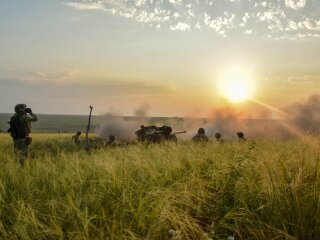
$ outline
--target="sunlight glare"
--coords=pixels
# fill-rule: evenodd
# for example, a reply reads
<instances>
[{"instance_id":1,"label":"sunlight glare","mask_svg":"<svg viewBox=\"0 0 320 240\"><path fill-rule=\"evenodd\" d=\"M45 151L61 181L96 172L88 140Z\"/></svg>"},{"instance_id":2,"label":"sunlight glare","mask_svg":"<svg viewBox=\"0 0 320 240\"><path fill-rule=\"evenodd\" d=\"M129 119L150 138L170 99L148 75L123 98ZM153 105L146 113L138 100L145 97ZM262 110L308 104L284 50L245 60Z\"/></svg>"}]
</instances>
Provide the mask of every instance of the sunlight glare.
<instances>
[{"instance_id":1,"label":"sunlight glare","mask_svg":"<svg viewBox=\"0 0 320 240\"><path fill-rule=\"evenodd\" d=\"M250 74L238 68L232 68L234 69L229 69L223 73L221 77L219 82L219 86L220 94L232 102L238 103L246 100L250 98L253 93L254 89L254 83L252 78Z\"/></svg>"}]
</instances>

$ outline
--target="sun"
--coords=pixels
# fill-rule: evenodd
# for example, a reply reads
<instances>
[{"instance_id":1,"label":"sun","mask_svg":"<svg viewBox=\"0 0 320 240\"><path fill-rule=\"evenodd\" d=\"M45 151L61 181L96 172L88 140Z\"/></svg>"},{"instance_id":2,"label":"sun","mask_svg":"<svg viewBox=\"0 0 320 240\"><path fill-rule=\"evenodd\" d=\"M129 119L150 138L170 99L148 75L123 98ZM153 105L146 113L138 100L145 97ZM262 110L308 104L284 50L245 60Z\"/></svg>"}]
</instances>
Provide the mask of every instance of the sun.
<instances>
[{"instance_id":1,"label":"sun","mask_svg":"<svg viewBox=\"0 0 320 240\"><path fill-rule=\"evenodd\" d=\"M221 95L226 98L232 102L237 103L243 102L251 97L254 91L254 82L252 76L247 72L243 70L236 68L232 68L234 69L229 69L224 72L220 78L219 83L219 90Z\"/></svg>"}]
</instances>

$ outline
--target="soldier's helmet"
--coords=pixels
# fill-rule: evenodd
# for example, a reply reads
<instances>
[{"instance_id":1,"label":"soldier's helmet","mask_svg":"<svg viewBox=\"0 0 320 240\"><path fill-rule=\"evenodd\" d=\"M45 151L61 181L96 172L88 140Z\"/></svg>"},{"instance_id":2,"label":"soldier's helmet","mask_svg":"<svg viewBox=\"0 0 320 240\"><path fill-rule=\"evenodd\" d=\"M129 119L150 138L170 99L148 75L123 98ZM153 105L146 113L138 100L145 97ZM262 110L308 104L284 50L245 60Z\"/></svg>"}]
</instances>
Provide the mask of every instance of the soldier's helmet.
<instances>
[{"instance_id":1,"label":"soldier's helmet","mask_svg":"<svg viewBox=\"0 0 320 240\"><path fill-rule=\"evenodd\" d=\"M77 135L81 135L83 133L81 131L77 131Z\"/></svg>"},{"instance_id":2,"label":"soldier's helmet","mask_svg":"<svg viewBox=\"0 0 320 240\"><path fill-rule=\"evenodd\" d=\"M244 133L242 132L238 132L237 134L239 138L244 138Z\"/></svg>"},{"instance_id":3,"label":"soldier's helmet","mask_svg":"<svg viewBox=\"0 0 320 240\"><path fill-rule=\"evenodd\" d=\"M112 142L116 141L115 140L115 136L114 135L110 135L109 137L109 141Z\"/></svg>"},{"instance_id":4,"label":"soldier's helmet","mask_svg":"<svg viewBox=\"0 0 320 240\"><path fill-rule=\"evenodd\" d=\"M222 137L221 132L220 134L219 132L215 134L215 136L218 140L219 139Z\"/></svg>"},{"instance_id":5,"label":"soldier's helmet","mask_svg":"<svg viewBox=\"0 0 320 240\"><path fill-rule=\"evenodd\" d=\"M146 127L143 125L141 125L141 129L144 129Z\"/></svg>"},{"instance_id":6,"label":"soldier's helmet","mask_svg":"<svg viewBox=\"0 0 320 240\"><path fill-rule=\"evenodd\" d=\"M15 111L16 113L21 112L25 112L27 107L26 104L17 104L15 107Z\"/></svg>"},{"instance_id":7,"label":"soldier's helmet","mask_svg":"<svg viewBox=\"0 0 320 240\"><path fill-rule=\"evenodd\" d=\"M205 129L203 128L199 128L198 130L198 134L205 134Z\"/></svg>"}]
</instances>

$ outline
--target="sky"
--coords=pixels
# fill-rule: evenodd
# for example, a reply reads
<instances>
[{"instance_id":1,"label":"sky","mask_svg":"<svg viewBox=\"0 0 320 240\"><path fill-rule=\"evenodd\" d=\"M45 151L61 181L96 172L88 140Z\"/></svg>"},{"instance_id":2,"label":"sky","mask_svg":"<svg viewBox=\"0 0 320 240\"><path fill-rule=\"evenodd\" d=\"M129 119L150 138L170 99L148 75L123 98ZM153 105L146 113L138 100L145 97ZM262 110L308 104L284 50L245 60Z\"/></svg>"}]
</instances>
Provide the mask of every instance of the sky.
<instances>
[{"instance_id":1,"label":"sky","mask_svg":"<svg viewBox=\"0 0 320 240\"><path fill-rule=\"evenodd\" d=\"M0 0L0 112L12 112L15 104L25 103L38 113L87 114L90 105L94 105L94 114L116 111L124 115L133 115L140 106L147 106L148 114L154 116L205 116L215 108L226 105L231 105L250 116L256 117L263 111L262 106L250 100L239 103L229 103L219 92L219 82L223 81L222 76L236 68L249 74L255 84L252 98L272 106L285 106L320 92L320 0L312 0L151 0Z\"/></svg>"}]
</instances>

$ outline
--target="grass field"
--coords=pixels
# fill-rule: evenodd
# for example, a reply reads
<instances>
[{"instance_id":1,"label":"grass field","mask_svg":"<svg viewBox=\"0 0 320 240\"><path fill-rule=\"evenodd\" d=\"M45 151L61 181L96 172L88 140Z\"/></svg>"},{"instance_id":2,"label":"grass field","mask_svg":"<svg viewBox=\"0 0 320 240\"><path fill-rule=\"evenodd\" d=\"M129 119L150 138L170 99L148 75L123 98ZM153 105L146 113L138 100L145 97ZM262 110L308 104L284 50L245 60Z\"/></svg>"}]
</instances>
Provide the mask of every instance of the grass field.
<instances>
[{"instance_id":1,"label":"grass field","mask_svg":"<svg viewBox=\"0 0 320 240\"><path fill-rule=\"evenodd\" d=\"M200 239L282 239L320 239L320 183L319 146L313 146L299 140L292 140L284 142L267 140L252 141L242 144L235 142L228 142L222 145L215 142L203 145L186 141L178 144L144 145L134 145L96 150L89 156L82 148L70 143L70 135L40 134L33 135L34 140L29 160L24 168L19 167L12 155L12 143L8 135L0 134L0 239Z\"/></svg>"},{"instance_id":2,"label":"grass field","mask_svg":"<svg viewBox=\"0 0 320 240\"><path fill-rule=\"evenodd\" d=\"M57 132L66 133L74 133L80 130L81 131L85 132L88 122L88 116L84 115L67 115L41 114L37 114L39 121L32 125L34 133L59 133ZM183 118L154 117L142 117L122 116L118 117L127 121L139 121L138 129L142 123L153 125L161 123L162 124L169 124L173 121L177 123L183 122ZM9 127L8 122L13 114L14 113L0 113L0 132L2 131L6 132ZM93 132L102 123L106 122L106 115L92 115L91 131ZM203 119L199 119L198 122L203 122ZM108 116L109 118L108 120L112 119L112 116Z\"/></svg>"}]
</instances>

